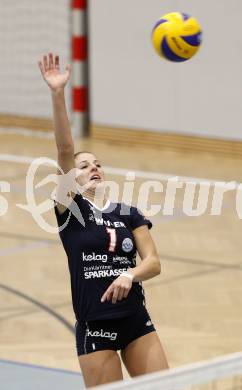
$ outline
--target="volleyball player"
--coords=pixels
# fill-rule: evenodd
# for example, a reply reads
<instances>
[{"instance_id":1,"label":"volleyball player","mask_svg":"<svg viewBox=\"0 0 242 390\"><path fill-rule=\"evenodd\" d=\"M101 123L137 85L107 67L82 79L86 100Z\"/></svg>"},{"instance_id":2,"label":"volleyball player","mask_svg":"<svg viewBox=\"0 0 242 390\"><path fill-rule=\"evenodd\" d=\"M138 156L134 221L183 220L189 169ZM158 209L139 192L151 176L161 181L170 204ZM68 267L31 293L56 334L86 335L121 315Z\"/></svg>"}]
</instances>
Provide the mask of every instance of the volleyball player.
<instances>
[{"instance_id":1,"label":"volleyball player","mask_svg":"<svg viewBox=\"0 0 242 390\"><path fill-rule=\"evenodd\" d=\"M88 152L80 152L74 155L74 147L65 102L64 89L70 77L70 65L61 73L59 66L59 57L50 54L38 62L43 77L50 89L52 98L55 135L59 165L66 174L74 168L78 170L78 184L87 188L83 193L73 193L71 202L76 202L83 218L84 224L75 217L65 205L56 203L55 211L59 227L69 218L67 226L59 233L67 255L71 279L72 296L73 306L76 318L76 345L80 365L86 386L89 387L122 379L121 361L117 350L121 350L121 357L131 377L168 368L167 360L160 341L145 306L145 300L141 282L160 274L160 261L153 241L149 232L152 224L140 214L136 208L112 203L103 196L104 171L96 156ZM138 266L135 259L137 250L142 260ZM126 206L127 212L123 212Z\"/></svg>"}]
</instances>

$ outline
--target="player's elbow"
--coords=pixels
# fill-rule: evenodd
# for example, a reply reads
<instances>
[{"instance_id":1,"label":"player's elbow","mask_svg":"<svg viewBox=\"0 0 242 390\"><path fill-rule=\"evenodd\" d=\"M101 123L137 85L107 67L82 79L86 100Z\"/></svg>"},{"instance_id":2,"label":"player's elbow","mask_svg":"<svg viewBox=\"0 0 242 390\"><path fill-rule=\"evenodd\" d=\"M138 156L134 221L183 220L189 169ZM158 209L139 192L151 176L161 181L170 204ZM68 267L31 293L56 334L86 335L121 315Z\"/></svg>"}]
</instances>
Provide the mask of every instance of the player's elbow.
<instances>
[{"instance_id":1,"label":"player's elbow","mask_svg":"<svg viewBox=\"0 0 242 390\"><path fill-rule=\"evenodd\" d=\"M156 257L154 260L154 273L155 275L153 276L156 276L160 274L161 272L161 266L159 257Z\"/></svg>"}]
</instances>

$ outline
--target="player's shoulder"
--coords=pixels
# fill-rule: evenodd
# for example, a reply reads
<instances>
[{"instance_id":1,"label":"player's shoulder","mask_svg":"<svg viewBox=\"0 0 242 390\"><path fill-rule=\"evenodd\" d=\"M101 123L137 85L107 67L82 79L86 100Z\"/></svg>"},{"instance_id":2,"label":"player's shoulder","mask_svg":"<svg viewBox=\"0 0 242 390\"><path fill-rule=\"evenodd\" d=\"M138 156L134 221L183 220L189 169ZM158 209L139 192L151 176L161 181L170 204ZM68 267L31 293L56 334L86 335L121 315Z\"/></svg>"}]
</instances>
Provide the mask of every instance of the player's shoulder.
<instances>
[{"instance_id":1,"label":"player's shoulder","mask_svg":"<svg viewBox=\"0 0 242 390\"><path fill-rule=\"evenodd\" d=\"M132 205L127 204L123 202L119 202L115 203L111 202L110 205L112 212L113 212L119 215L124 215L128 216L132 215L132 214L137 212L141 213L138 209L138 208Z\"/></svg>"},{"instance_id":2,"label":"player's shoulder","mask_svg":"<svg viewBox=\"0 0 242 390\"><path fill-rule=\"evenodd\" d=\"M141 210L137 207L133 205L128 204L121 202L123 203L116 203L116 207L113 212L115 213L121 218L133 229L140 226L144 225L148 225L149 229L152 227L152 223L147 219Z\"/></svg>"},{"instance_id":3,"label":"player's shoulder","mask_svg":"<svg viewBox=\"0 0 242 390\"><path fill-rule=\"evenodd\" d=\"M134 213L138 213L142 215L142 214L141 210L137 207L131 204L126 204L128 203L120 202L122 203L118 203L119 207L121 212L126 213L128 215L130 215Z\"/></svg>"},{"instance_id":4,"label":"player's shoulder","mask_svg":"<svg viewBox=\"0 0 242 390\"><path fill-rule=\"evenodd\" d=\"M59 227L64 225L70 227L79 223L85 227L85 220L84 222L85 217L91 209L91 205L80 193L76 193L75 196L63 199L57 198L58 197L53 197L55 213ZM66 223L68 219L68 224Z\"/></svg>"},{"instance_id":5,"label":"player's shoulder","mask_svg":"<svg viewBox=\"0 0 242 390\"><path fill-rule=\"evenodd\" d=\"M64 196L64 198L57 193L53 194L52 198L55 207L58 212L59 215L63 214L66 211L70 211L70 207L73 203L75 204L76 202L79 206L81 203L81 205L85 204L85 200L79 192L76 193L71 195L68 194L65 198Z\"/></svg>"}]
</instances>

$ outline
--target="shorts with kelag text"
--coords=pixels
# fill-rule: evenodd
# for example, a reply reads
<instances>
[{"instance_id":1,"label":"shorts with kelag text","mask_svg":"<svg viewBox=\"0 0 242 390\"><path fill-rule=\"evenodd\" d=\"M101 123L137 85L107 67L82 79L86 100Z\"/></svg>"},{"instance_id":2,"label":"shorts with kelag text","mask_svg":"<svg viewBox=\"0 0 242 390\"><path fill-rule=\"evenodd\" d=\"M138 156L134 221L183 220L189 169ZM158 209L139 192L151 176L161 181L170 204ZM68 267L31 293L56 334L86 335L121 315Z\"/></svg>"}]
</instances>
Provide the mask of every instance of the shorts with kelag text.
<instances>
[{"instance_id":1,"label":"shorts with kelag text","mask_svg":"<svg viewBox=\"0 0 242 390\"><path fill-rule=\"evenodd\" d=\"M78 356L102 350L122 350L130 343L136 339L149 333L155 331L155 328L146 309L144 308L137 313L128 317L111 319L89 321L85 322L76 322L76 347Z\"/></svg>"}]
</instances>

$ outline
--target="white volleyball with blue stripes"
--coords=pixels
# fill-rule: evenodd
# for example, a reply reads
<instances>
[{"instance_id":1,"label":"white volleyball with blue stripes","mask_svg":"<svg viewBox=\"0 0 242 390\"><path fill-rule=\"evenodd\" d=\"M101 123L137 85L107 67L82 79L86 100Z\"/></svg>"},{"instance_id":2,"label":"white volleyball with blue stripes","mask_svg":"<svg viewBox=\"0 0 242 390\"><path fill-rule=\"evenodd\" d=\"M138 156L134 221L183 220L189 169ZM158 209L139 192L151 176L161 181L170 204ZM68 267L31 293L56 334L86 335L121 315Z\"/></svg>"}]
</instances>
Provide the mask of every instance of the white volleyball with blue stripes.
<instances>
[{"instance_id":1,"label":"white volleyball with blue stripes","mask_svg":"<svg viewBox=\"0 0 242 390\"><path fill-rule=\"evenodd\" d=\"M165 15L160 18L155 25L152 32L152 43L157 53L162 57L173 62L183 62L188 60L196 54L200 47L202 40L202 30L200 25L195 18L185 13L173 12Z\"/></svg>"}]
</instances>

